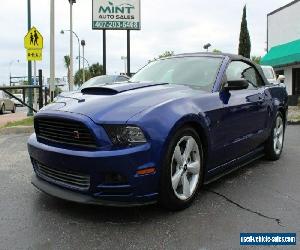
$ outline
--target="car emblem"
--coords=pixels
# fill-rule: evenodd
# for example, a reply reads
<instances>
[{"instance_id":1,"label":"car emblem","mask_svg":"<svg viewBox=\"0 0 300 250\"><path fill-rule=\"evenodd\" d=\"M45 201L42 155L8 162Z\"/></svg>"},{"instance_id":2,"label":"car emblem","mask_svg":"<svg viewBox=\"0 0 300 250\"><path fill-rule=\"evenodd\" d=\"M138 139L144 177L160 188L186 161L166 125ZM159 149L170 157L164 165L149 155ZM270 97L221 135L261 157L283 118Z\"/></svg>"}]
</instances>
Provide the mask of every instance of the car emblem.
<instances>
[{"instance_id":1,"label":"car emblem","mask_svg":"<svg viewBox=\"0 0 300 250\"><path fill-rule=\"evenodd\" d=\"M77 131L73 131L73 135L75 139L79 139L80 137L79 132Z\"/></svg>"}]
</instances>

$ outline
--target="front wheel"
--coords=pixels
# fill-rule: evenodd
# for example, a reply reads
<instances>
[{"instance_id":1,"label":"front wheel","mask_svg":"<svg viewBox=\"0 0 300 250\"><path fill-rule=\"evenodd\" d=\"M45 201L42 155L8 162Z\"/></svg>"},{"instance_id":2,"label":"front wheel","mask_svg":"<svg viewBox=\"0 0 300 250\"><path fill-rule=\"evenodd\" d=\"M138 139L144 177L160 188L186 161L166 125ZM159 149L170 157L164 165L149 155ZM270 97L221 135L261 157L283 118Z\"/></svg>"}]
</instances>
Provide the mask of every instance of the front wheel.
<instances>
[{"instance_id":1,"label":"front wheel","mask_svg":"<svg viewBox=\"0 0 300 250\"><path fill-rule=\"evenodd\" d=\"M160 204L164 207L171 210L180 210L189 206L195 198L199 187L202 183L203 177L203 151L201 141L196 131L190 127L186 127L179 130L173 137L169 145L162 170L160 188Z\"/></svg>"},{"instance_id":2,"label":"front wheel","mask_svg":"<svg viewBox=\"0 0 300 250\"><path fill-rule=\"evenodd\" d=\"M273 124L272 131L270 136L266 143L265 148L266 157L270 160L277 160L279 159L282 152L283 147L284 139L285 126L282 114L279 111L276 116L276 118Z\"/></svg>"}]
</instances>

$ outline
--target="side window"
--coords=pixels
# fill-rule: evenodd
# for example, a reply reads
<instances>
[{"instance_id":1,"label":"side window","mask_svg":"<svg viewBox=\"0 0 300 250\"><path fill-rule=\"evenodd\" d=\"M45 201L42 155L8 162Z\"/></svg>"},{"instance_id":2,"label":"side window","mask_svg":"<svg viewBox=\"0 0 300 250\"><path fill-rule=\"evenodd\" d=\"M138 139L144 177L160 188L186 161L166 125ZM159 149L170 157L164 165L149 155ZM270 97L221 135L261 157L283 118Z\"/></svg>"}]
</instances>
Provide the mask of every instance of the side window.
<instances>
[{"instance_id":1,"label":"side window","mask_svg":"<svg viewBox=\"0 0 300 250\"><path fill-rule=\"evenodd\" d=\"M248 64L241 61L235 61L231 62L227 69L226 73L227 79L228 81L237 80L238 80L242 78L248 81L249 85L248 89L255 89L263 85L263 81L262 81L261 77L254 67Z\"/></svg>"},{"instance_id":2,"label":"side window","mask_svg":"<svg viewBox=\"0 0 300 250\"><path fill-rule=\"evenodd\" d=\"M0 98L4 98L3 93L3 91L0 91Z\"/></svg>"}]
</instances>

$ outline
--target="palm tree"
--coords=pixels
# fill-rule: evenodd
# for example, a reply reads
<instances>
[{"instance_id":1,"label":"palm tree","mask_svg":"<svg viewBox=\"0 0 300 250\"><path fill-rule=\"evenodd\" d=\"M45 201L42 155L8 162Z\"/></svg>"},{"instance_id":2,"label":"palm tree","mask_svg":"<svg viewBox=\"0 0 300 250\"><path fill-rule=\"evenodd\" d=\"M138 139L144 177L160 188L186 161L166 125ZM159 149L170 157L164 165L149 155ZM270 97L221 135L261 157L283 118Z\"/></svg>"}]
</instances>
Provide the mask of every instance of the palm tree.
<instances>
[{"instance_id":1,"label":"palm tree","mask_svg":"<svg viewBox=\"0 0 300 250\"><path fill-rule=\"evenodd\" d=\"M69 55L65 55L64 57L64 61L65 67L67 70L67 76L69 87L70 90L70 77L71 79L70 70L70 57Z\"/></svg>"}]
</instances>

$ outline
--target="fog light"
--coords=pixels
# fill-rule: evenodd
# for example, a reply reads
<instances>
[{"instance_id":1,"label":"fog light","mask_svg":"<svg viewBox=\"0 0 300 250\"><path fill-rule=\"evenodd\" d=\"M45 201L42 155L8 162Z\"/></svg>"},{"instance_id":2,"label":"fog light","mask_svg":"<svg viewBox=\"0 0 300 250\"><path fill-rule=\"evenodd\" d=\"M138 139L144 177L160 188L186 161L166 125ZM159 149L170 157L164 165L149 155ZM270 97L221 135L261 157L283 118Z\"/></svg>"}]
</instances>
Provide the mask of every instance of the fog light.
<instances>
[{"instance_id":1,"label":"fog light","mask_svg":"<svg viewBox=\"0 0 300 250\"><path fill-rule=\"evenodd\" d=\"M149 168L147 168L138 170L135 172L139 175L145 175L152 174L156 173L156 169L153 167Z\"/></svg>"}]
</instances>

